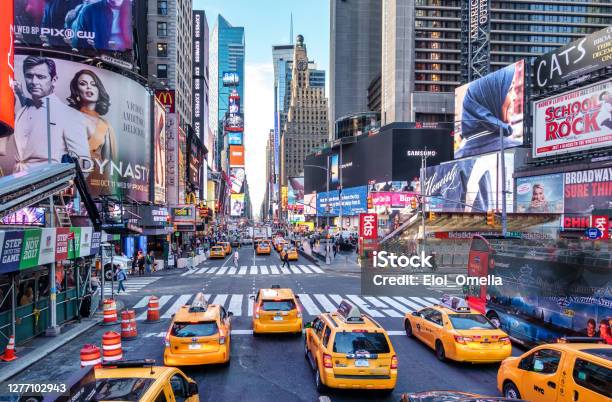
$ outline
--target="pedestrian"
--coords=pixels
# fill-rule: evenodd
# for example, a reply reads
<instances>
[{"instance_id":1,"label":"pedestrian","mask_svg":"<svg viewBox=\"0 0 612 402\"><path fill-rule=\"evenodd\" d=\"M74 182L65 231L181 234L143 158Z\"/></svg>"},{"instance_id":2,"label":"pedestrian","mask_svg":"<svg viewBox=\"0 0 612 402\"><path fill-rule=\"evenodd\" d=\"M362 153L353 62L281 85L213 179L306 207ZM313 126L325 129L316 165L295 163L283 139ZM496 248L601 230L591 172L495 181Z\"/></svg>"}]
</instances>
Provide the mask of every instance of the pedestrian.
<instances>
[{"instance_id":1,"label":"pedestrian","mask_svg":"<svg viewBox=\"0 0 612 402\"><path fill-rule=\"evenodd\" d=\"M239 258L239 253L237 249L234 253L233 258L234 266L236 267L238 266Z\"/></svg>"},{"instance_id":2,"label":"pedestrian","mask_svg":"<svg viewBox=\"0 0 612 402\"><path fill-rule=\"evenodd\" d=\"M151 272L155 272L157 263L156 264L155 259L154 252L151 250L148 254L149 259L150 269Z\"/></svg>"},{"instance_id":3,"label":"pedestrian","mask_svg":"<svg viewBox=\"0 0 612 402\"><path fill-rule=\"evenodd\" d=\"M130 274L133 275L135 275L137 270L138 264L138 254L135 250L133 257L131 266L131 270Z\"/></svg>"},{"instance_id":4,"label":"pedestrian","mask_svg":"<svg viewBox=\"0 0 612 402\"><path fill-rule=\"evenodd\" d=\"M339 251L340 246L339 241L336 241L334 245L334 260L336 256Z\"/></svg>"},{"instance_id":5,"label":"pedestrian","mask_svg":"<svg viewBox=\"0 0 612 402\"><path fill-rule=\"evenodd\" d=\"M285 267L285 264L289 269L290 267L288 256L288 252L286 248L284 251L283 258L283 262L282 267Z\"/></svg>"},{"instance_id":6,"label":"pedestrian","mask_svg":"<svg viewBox=\"0 0 612 402\"><path fill-rule=\"evenodd\" d=\"M117 294L119 294L122 290L126 293L126 290L124 286L124 282L127 278L125 272L121 269L117 267L116 270L116 275L118 282L118 287Z\"/></svg>"},{"instance_id":7,"label":"pedestrian","mask_svg":"<svg viewBox=\"0 0 612 402\"><path fill-rule=\"evenodd\" d=\"M147 252L145 256L145 261L146 273L148 274L152 272L152 259L151 252Z\"/></svg>"},{"instance_id":8,"label":"pedestrian","mask_svg":"<svg viewBox=\"0 0 612 402\"><path fill-rule=\"evenodd\" d=\"M138 258L137 262L138 266L139 276L143 276L145 272L145 257L141 250L138 253Z\"/></svg>"}]
</instances>

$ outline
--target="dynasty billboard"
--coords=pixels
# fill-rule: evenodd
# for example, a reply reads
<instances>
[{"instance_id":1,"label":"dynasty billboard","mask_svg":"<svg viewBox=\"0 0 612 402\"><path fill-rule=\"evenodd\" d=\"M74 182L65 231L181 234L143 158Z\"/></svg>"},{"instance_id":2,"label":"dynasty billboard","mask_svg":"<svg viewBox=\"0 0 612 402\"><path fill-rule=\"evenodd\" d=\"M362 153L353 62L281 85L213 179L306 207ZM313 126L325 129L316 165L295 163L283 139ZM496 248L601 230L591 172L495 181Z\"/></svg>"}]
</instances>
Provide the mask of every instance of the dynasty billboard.
<instances>
[{"instance_id":1,"label":"dynasty billboard","mask_svg":"<svg viewBox=\"0 0 612 402\"><path fill-rule=\"evenodd\" d=\"M127 51L132 49L132 0L74 0L50 1L14 0L15 14L15 29L16 37L23 43L29 46L38 46L81 49L96 51ZM3 13L7 10L3 8Z\"/></svg>"},{"instance_id":2,"label":"dynasty billboard","mask_svg":"<svg viewBox=\"0 0 612 402\"><path fill-rule=\"evenodd\" d=\"M153 191L153 202L157 204L164 204L166 201L166 113L162 104L155 99L154 102L154 122L153 161L153 176L154 180Z\"/></svg>"},{"instance_id":3,"label":"dynasty billboard","mask_svg":"<svg viewBox=\"0 0 612 402\"><path fill-rule=\"evenodd\" d=\"M535 102L533 108L533 157L541 157L587 151L612 146L612 80L607 80Z\"/></svg>"},{"instance_id":4,"label":"dynasty billboard","mask_svg":"<svg viewBox=\"0 0 612 402\"><path fill-rule=\"evenodd\" d=\"M500 149L499 130L502 129L505 148L515 147L523 144L524 118L524 88L525 66L524 60L520 60L497 71L455 89L455 112L454 155L455 159L497 151Z\"/></svg>"},{"instance_id":5,"label":"dynasty billboard","mask_svg":"<svg viewBox=\"0 0 612 402\"><path fill-rule=\"evenodd\" d=\"M14 96L12 88L12 84L14 79L14 52L13 19L13 3L9 0L2 7L2 12L0 12L0 136L8 135L13 132L14 126Z\"/></svg>"},{"instance_id":6,"label":"dynasty billboard","mask_svg":"<svg viewBox=\"0 0 612 402\"><path fill-rule=\"evenodd\" d=\"M535 59L533 82L535 88L544 89L568 81L572 79L606 67L612 64L612 27L610 26L585 37L558 48Z\"/></svg>"},{"instance_id":7,"label":"dynasty billboard","mask_svg":"<svg viewBox=\"0 0 612 402\"><path fill-rule=\"evenodd\" d=\"M136 82L113 72L64 60L41 57L16 55L16 75L15 130L12 135L0 138L0 166L4 175L22 171L48 162L46 103L48 99L50 114L51 162L60 162L64 154L73 153L80 157L82 167L87 176L90 191L94 197L104 195L114 196L120 200L128 197L138 201L149 201L149 182L151 131L151 102L147 90Z\"/></svg>"},{"instance_id":8,"label":"dynasty billboard","mask_svg":"<svg viewBox=\"0 0 612 402\"><path fill-rule=\"evenodd\" d=\"M479 212L502 209L502 192L501 173L499 153L494 153L448 162L435 166L427 167L423 191L425 195L430 196L428 203L430 211L459 212ZM512 177L514 169L514 160L513 153L506 152L505 162L506 178L506 188L509 192L506 197L508 212L512 212Z\"/></svg>"}]
</instances>

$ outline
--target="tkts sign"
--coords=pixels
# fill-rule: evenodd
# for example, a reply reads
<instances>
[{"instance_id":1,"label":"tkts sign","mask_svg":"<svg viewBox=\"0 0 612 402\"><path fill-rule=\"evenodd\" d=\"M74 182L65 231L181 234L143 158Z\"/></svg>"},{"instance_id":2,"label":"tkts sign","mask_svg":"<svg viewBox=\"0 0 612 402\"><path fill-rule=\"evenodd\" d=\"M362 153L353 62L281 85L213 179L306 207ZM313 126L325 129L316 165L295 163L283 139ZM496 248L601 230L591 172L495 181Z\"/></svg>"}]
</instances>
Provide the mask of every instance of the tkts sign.
<instances>
[{"instance_id":1,"label":"tkts sign","mask_svg":"<svg viewBox=\"0 0 612 402\"><path fill-rule=\"evenodd\" d=\"M155 96L165 108L167 113L175 113L175 90L155 90Z\"/></svg>"},{"instance_id":2,"label":"tkts sign","mask_svg":"<svg viewBox=\"0 0 612 402\"><path fill-rule=\"evenodd\" d=\"M361 213L360 215L359 236L365 239L377 239L378 236L377 231L377 214L373 213Z\"/></svg>"}]
</instances>

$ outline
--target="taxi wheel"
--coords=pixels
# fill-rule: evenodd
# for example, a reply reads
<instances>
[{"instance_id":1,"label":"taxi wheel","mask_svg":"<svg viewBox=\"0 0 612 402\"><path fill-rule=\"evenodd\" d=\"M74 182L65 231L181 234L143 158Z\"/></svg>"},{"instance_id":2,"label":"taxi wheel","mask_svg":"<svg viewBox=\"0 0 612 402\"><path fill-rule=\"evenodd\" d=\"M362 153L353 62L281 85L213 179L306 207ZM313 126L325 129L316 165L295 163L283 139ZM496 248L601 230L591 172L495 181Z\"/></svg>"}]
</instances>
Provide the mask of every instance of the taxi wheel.
<instances>
[{"instance_id":1,"label":"taxi wheel","mask_svg":"<svg viewBox=\"0 0 612 402\"><path fill-rule=\"evenodd\" d=\"M328 389L327 388L323 382L322 382L319 370L318 371L318 367L315 374L315 380L316 390L320 393L324 392Z\"/></svg>"},{"instance_id":2,"label":"taxi wheel","mask_svg":"<svg viewBox=\"0 0 612 402\"><path fill-rule=\"evenodd\" d=\"M437 340L435 345L435 349L436 357L437 357L439 361L443 362L446 361L445 349L441 341Z\"/></svg>"},{"instance_id":3,"label":"taxi wheel","mask_svg":"<svg viewBox=\"0 0 612 402\"><path fill-rule=\"evenodd\" d=\"M509 399L521 399L520 393L515 385L515 384L510 381L503 385L503 396Z\"/></svg>"},{"instance_id":4,"label":"taxi wheel","mask_svg":"<svg viewBox=\"0 0 612 402\"><path fill-rule=\"evenodd\" d=\"M412 329L411 324L409 320L406 320L404 325L405 327L405 331L407 336L411 338L414 338L414 335Z\"/></svg>"}]
</instances>

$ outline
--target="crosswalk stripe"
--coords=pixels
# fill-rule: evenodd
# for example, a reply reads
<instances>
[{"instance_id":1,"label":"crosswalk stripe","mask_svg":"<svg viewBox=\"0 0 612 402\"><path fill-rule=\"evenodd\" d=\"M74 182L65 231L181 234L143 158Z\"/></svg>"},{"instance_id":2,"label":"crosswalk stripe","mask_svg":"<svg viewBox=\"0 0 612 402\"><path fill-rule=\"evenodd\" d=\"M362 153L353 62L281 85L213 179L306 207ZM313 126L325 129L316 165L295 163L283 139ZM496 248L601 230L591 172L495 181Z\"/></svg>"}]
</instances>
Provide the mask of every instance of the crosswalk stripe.
<instances>
[{"instance_id":1,"label":"crosswalk stripe","mask_svg":"<svg viewBox=\"0 0 612 402\"><path fill-rule=\"evenodd\" d=\"M257 274L257 266L251 266L250 270L250 274L255 275L253 274Z\"/></svg>"},{"instance_id":2,"label":"crosswalk stripe","mask_svg":"<svg viewBox=\"0 0 612 402\"><path fill-rule=\"evenodd\" d=\"M218 275L223 275L228 269L228 267L221 267L219 271L215 274Z\"/></svg>"},{"instance_id":3,"label":"crosswalk stripe","mask_svg":"<svg viewBox=\"0 0 612 402\"><path fill-rule=\"evenodd\" d=\"M347 295L347 299L348 298L352 301L363 311L367 314L371 315L373 317L384 317L384 315L380 313L376 310L373 310L367 307L367 303L360 298L356 295Z\"/></svg>"},{"instance_id":4,"label":"crosswalk stripe","mask_svg":"<svg viewBox=\"0 0 612 402\"><path fill-rule=\"evenodd\" d=\"M149 300L150 296L143 296L133 307L131 307L135 309L144 307L148 305Z\"/></svg>"},{"instance_id":5,"label":"crosswalk stripe","mask_svg":"<svg viewBox=\"0 0 612 402\"><path fill-rule=\"evenodd\" d=\"M308 267L314 271L314 272L322 274L324 273L324 271L318 267L314 265L308 265Z\"/></svg>"},{"instance_id":6,"label":"crosswalk stripe","mask_svg":"<svg viewBox=\"0 0 612 402\"><path fill-rule=\"evenodd\" d=\"M310 315L317 315L321 313L321 312L313 301L308 294L299 294L299 298L300 302Z\"/></svg>"},{"instance_id":7,"label":"crosswalk stripe","mask_svg":"<svg viewBox=\"0 0 612 402\"><path fill-rule=\"evenodd\" d=\"M253 314L253 309L254 301L252 300L251 299L252 296L256 296L254 294L250 294L248 295L247 304L247 316L251 317Z\"/></svg>"},{"instance_id":8,"label":"crosswalk stripe","mask_svg":"<svg viewBox=\"0 0 612 402\"><path fill-rule=\"evenodd\" d=\"M267 266L263 265L260 266L261 274L265 274L265 275L269 274Z\"/></svg>"},{"instance_id":9,"label":"crosswalk stripe","mask_svg":"<svg viewBox=\"0 0 612 402\"><path fill-rule=\"evenodd\" d=\"M232 275L236 273L236 269L238 269L234 267L230 267L230 268L227 273L229 274L227 275Z\"/></svg>"},{"instance_id":10,"label":"crosswalk stripe","mask_svg":"<svg viewBox=\"0 0 612 402\"><path fill-rule=\"evenodd\" d=\"M388 315L392 317L402 317L403 315L392 309L389 309L387 305L375 297L369 296L365 297L364 298L369 302L370 302L374 307L382 309L383 312Z\"/></svg>"},{"instance_id":11,"label":"crosswalk stripe","mask_svg":"<svg viewBox=\"0 0 612 402\"><path fill-rule=\"evenodd\" d=\"M158 301L160 310L173 296L174 295L164 295L160 297ZM147 310L144 311L144 312L139 315L136 319L139 320L145 320L147 317ZM148 299L147 302L148 304Z\"/></svg>"},{"instance_id":12,"label":"crosswalk stripe","mask_svg":"<svg viewBox=\"0 0 612 402\"><path fill-rule=\"evenodd\" d=\"M387 303L389 305L393 307L397 310L405 314L406 312L411 311L410 309L387 296L381 296L380 299Z\"/></svg>"},{"instance_id":13,"label":"crosswalk stripe","mask_svg":"<svg viewBox=\"0 0 612 402\"><path fill-rule=\"evenodd\" d=\"M425 297L423 298L429 301L433 304L439 304L440 302L440 300L432 297Z\"/></svg>"},{"instance_id":14,"label":"crosswalk stripe","mask_svg":"<svg viewBox=\"0 0 612 402\"><path fill-rule=\"evenodd\" d=\"M214 273L217 269L217 267L213 267L207 272L210 274Z\"/></svg>"},{"instance_id":15,"label":"crosswalk stripe","mask_svg":"<svg viewBox=\"0 0 612 402\"><path fill-rule=\"evenodd\" d=\"M420 310L420 309L424 307L411 301L403 297L394 297L395 299L408 306L414 311Z\"/></svg>"},{"instance_id":16,"label":"crosswalk stripe","mask_svg":"<svg viewBox=\"0 0 612 402\"><path fill-rule=\"evenodd\" d=\"M247 266L241 266L239 271L238 274L241 275L245 275L247 271Z\"/></svg>"},{"instance_id":17,"label":"crosswalk stripe","mask_svg":"<svg viewBox=\"0 0 612 402\"><path fill-rule=\"evenodd\" d=\"M202 274L206 272L209 268L207 267L199 269L197 272L194 273L198 274Z\"/></svg>"},{"instance_id":18,"label":"crosswalk stripe","mask_svg":"<svg viewBox=\"0 0 612 402\"><path fill-rule=\"evenodd\" d=\"M433 304L428 301L424 300L419 297L412 297L412 300L418 303L424 305L422 306L428 307L432 305Z\"/></svg>"},{"instance_id":19,"label":"crosswalk stripe","mask_svg":"<svg viewBox=\"0 0 612 402\"><path fill-rule=\"evenodd\" d=\"M306 273L313 273L307 266L303 265L301 265L297 266L301 269Z\"/></svg>"},{"instance_id":20,"label":"crosswalk stripe","mask_svg":"<svg viewBox=\"0 0 612 402\"><path fill-rule=\"evenodd\" d=\"M271 273L277 275L280 273L278 269L275 265L271 265L270 268Z\"/></svg>"},{"instance_id":21,"label":"crosswalk stripe","mask_svg":"<svg viewBox=\"0 0 612 402\"><path fill-rule=\"evenodd\" d=\"M180 307L184 305L192 298L192 294L186 294L179 296L179 298L171 305L161 317L161 318L166 319L164 318L169 318L178 311Z\"/></svg>"},{"instance_id":22,"label":"crosswalk stripe","mask_svg":"<svg viewBox=\"0 0 612 402\"><path fill-rule=\"evenodd\" d=\"M312 296L314 296L324 309L325 311L330 312L335 310L336 306L332 303L327 298L325 295L321 294L315 294Z\"/></svg>"},{"instance_id":23,"label":"crosswalk stripe","mask_svg":"<svg viewBox=\"0 0 612 402\"><path fill-rule=\"evenodd\" d=\"M301 274L302 272L296 267L292 265L289 267L293 273L297 274Z\"/></svg>"},{"instance_id":24,"label":"crosswalk stripe","mask_svg":"<svg viewBox=\"0 0 612 402\"><path fill-rule=\"evenodd\" d=\"M281 265L280 270L281 270L283 274L290 274L290 272L286 267L282 267Z\"/></svg>"},{"instance_id":25,"label":"crosswalk stripe","mask_svg":"<svg viewBox=\"0 0 612 402\"><path fill-rule=\"evenodd\" d=\"M342 299L343 298L339 295L335 294L330 294L332 295L329 295L331 299L335 302L337 306L341 303Z\"/></svg>"},{"instance_id":26,"label":"crosswalk stripe","mask_svg":"<svg viewBox=\"0 0 612 402\"><path fill-rule=\"evenodd\" d=\"M228 295L226 294L218 294L214 299L212 302L212 304L217 304L223 306L224 306L225 302L227 299Z\"/></svg>"},{"instance_id":27,"label":"crosswalk stripe","mask_svg":"<svg viewBox=\"0 0 612 402\"><path fill-rule=\"evenodd\" d=\"M234 316L241 316L243 295L239 294L235 294L231 296L230 301L228 308L229 309L227 310L232 312Z\"/></svg>"}]
</instances>

